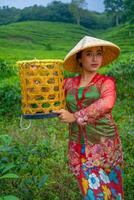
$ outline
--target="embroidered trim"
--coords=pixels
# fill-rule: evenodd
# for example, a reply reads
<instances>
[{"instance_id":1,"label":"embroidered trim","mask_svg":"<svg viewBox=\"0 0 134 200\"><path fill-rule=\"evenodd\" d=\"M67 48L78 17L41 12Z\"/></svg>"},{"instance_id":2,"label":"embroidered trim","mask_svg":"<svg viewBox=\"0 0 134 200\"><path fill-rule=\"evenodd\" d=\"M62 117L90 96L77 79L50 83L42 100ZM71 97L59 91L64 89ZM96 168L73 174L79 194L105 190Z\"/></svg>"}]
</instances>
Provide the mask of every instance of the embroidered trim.
<instances>
[{"instance_id":1,"label":"embroidered trim","mask_svg":"<svg viewBox=\"0 0 134 200\"><path fill-rule=\"evenodd\" d=\"M74 113L74 117L76 118L76 122L81 126L83 126L87 124L88 123L88 119L87 112L84 111L86 110L81 110L79 111Z\"/></svg>"}]
</instances>

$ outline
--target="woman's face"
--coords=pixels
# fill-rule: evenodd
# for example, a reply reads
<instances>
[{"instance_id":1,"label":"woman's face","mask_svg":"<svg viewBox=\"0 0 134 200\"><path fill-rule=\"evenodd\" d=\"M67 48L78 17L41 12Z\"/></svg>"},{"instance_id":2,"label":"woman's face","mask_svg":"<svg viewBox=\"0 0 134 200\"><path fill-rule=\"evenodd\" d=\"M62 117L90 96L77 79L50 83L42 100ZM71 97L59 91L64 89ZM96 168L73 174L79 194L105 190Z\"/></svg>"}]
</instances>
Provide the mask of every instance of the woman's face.
<instances>
[{"instance_id":1,"label":"woman's face","mask_svg":"<svg viewBox=\"0 0 134 200\"><path fill-rule=\"evenodd\" d=\"M81 58L79 60L80 63L82 63L82 66L83 70L90 72L94 72L94 71L98 70L102 63L103 55L103 51L101 47L94 47L90 48L83 50L81 54Z\"/></svg>"}]
</instances>

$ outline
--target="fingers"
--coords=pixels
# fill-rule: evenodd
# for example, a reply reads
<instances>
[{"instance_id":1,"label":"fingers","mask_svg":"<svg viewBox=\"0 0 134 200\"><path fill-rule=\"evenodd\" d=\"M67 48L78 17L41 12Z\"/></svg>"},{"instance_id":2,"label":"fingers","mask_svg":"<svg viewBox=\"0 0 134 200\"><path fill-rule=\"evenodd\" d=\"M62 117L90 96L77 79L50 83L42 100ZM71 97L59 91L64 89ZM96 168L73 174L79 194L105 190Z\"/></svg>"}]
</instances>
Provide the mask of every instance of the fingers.
<instances>
[{"instance_id":1,"label":"fingers","mask_svg":"<svg viewBox=\"0 0 134 200\"><path fill-rule=\"evenodd\" d=\"M65 117L65 110L64 109L60 109L62 110L57 110L52 112L55 113L59 114L58 117L60 120L60 122L65 123L66 122Z\"/></svg>"},{"instance_id":2,"label":"fingers","mask_svg":"<svg viewBox=\"0 0 134 200\"><path fill-rule=\"evenodd\" d=\"M63 120L64 116L63 112L61 111L63 110L57 110L52 112L55 113L60 114L57 116L61 119L59 120Z\"/></svg>"},{"instance_id":3,"label":"fingers","mask_svg":"<svg viewBox=\"0 0 134 200\"><path fill-rule=\"evenodd\" d=\"M65 123L67 122L64 120L60 120L60 122Z\"/></svg>"},{"instance_id":4,"label":"fingers","mask_svg":"<svg viewBox=\"0 0 134 200\"><path fill-rule=\"evenodd\" d=\"M58 116L61 122L65 122L65 119L64 114L61 114Z\"/></svg>"},{"instance_id":5,"label":"fingers","mask_svg":"<svg viewBox=\"0 0 134 200\"><path fill-rule=\"evenodd\" d=\"M59 117L61 120L64 120L64 115L62 114L60 114Z\"/></svg>"},{"instance_id":6,"label":"fingers","mask_svg":"<svg viewBox=\"0 0 134 200\"><path fill-rule=\"evenodd\" d=\"M59 110L53 111L51 112L61 114L66 110L63 109Z\"/></svg>"},{"instance_id":7,"label":"fingers","mask_svg":"<svg viewBox=\"0 0 134 200\"><path fill-rule=\"evenodd\" d=\"M54 113L56 113L60 114L62 112L59 110L55 111L51 111Z\"/></svg>"}]
</instances>

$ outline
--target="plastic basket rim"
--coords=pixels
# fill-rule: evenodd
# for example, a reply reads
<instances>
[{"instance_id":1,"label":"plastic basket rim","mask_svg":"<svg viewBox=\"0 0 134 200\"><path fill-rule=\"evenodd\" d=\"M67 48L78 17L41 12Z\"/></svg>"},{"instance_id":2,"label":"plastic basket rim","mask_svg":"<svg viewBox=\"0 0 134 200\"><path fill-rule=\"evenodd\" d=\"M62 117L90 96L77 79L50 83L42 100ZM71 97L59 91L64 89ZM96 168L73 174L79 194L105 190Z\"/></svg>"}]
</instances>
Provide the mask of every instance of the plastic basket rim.
<instances>
[{"instance_id":1,"label":"plastic basket rim","mask_svg":"<svg viewBox=\"0 0 134 200\"><path fill-rule=\"evenodd\" d=\"M59 115L59 113L45 113L47 114L43 113L37 113L33 114L24 114L22 115L24 119L38 119L49 118L58 117Z\"/></svg>"},{"instance_id":2,"label":"plastic basket rim","mask_svg":"<svg viewBox=\"0 0 134 200\"><path fill-rule=\"evenodd\" d=\"M56 63L57 62L63 64L64 61L61 59L34 59L32 60L21 60L16 62L17 65L21 64L32 63L50 63L55 62Z\"/></svg>"}]
</instances>

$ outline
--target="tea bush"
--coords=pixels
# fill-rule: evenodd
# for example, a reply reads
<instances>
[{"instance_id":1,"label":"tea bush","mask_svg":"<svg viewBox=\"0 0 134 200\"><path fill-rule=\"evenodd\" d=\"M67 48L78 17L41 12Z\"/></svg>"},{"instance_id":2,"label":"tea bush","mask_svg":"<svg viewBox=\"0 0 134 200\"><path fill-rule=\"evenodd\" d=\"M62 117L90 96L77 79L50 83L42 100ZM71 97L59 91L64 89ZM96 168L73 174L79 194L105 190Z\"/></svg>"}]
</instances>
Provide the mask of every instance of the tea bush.
<instances>
[{"instance_id":1,"label":"tea bush","mask_svg":"<svg viewBox=\"0 0 134 200\"><path fill-rule=\"evenodd\" d=\"M20 96L21 98L20 91L19 80L17 76L18 72L17 73L17 68L15 68L11 65L12 64L6 61L7 60L0 59L0 115L9 115L9 116L13 114L14 113L18 113L20 110Z\"/></svg>"},{"instance_id":2,"label":"tea bush","mask_svg":"<svg viewBox=\"0 0 134 200\"><path fill-rule=\"evenodd\" d=\"M7 61L0 58L0 80L13 76L17 74L17 68L16 68L12 65L10 64L12 63L7 62Z\"/></svg>"},{"instance_id":3,"label":"tea bush","mask_svg":"<svg viewBox=\"0 0 134 200\"><path fill-rule=\"evenodd\" d=\"M20 88L19 81L17 77L13 76L14 77L4 79L3 81L0 81L0 115L5 115L10 116L14 114L20 113L20 107L21 93Z\"/></svg>"},{"instance_id":4,"label":"tea bush","mask_svg":"<svg viewBox=\"0 0 134 200\"><path fill-rule=\"evenodd\" d=\"M13 131L10 124L10 135L14 133L14 141L12 136L6 136L7 144L6 148L1 154L1 165L11 166L11 170L15 173L19 175L19 179L12 181L6 181L1 182L0 186L0 190L3 195L14 194L21 199L32 200L30 199L41 200L46 199L51 200L55 199L59 200L64 199L74 199L79 200L83 197L79 193L77 184L75 180L72 175L69 171L67 163L67 130L65 125L60 124L58 120L54 119L50 119L50 120L35 121L35 125L27 131L20 130L19 132L13 133L11 132ZM45 126L42 126L42 123L45 123ZM57 127L57 123L60 125Z\"/></svg>"},{"instance_id":5,"label":"tea bush","mask_svg":"<svg viewBox=\"0 0 134 200\"><path fill-rule=\"evenodd\" d=\"M19 199L30 200L32 199L37 200L81 200L82 196L78 187L76 180L70 172L68 166L67 153L68 133L68 129L67 125L60 123L58 119L54 118L53 119L33 120L31 128L26 131L19 129L19 118L20 96L19 81L17 77L12 77L9 79L5 79L0 87L3 88L3 104L7 113L9 109L10 108L11 115L7 118L7 114L2 123L0 120L1 130L1 134L9 135L6 138L6 147L2 152L1 146L5 145L3 139L0 145L0 166L5 166L4 168L0 168L0 173L1 177L5 173L13 173L18 175L19 179L5 180L0 180L0 189L2 196L7 195L16 195ZM113 76L116 80L117 92L117 98L115 106L113 110L113 116L118 126L123 146L124 158L126 165L124 169L124 183L125 199L132 200L134 192L134 183L132 178L134 173L134 163L133 159L134 153L134 145L133 112L132 108L133 98L133 90L132 86L133 78L133 70L131 66L133 66L133 60L126 60L128 61L123 61L112 66L107 75ZM12 116L15 110L17 116ZM13 95L9 95L11 90ZM0 115L0 119L4 116ZM11 88L8 90L8 85ZM3 113L6 113L3 109Z\"/></svg>"},{"instance_id":6,"label":"tea bush","mask_svg":"<svg viewBox=\"0 0 134 200\"><path fill-rule=\"evenodd\" d=\"M133 158L134 154L134 116L133 118L134 112L133 106L134 92L133 94L134 88L133 80L134 74L134 59L133 57L129 57L124 60L117 63L113 65L111 70L106 74L112 76L116 79L116 85L117 97L115 106L113 110L113 116L114 118L117 123L122 142L124 155L124 159L126 167L124 169L124 185L125 199L132 200L134 196L134 184L133 180L134 172L134 162Z\"/></svg>"},{"instance_id":7,"label":"tea bush","mask_svg":"<svg viewBox=\"0 0 134 200\"><path fill-rule=\"evenodd\" d=\"M116 80L117 86L116 91L117 89L117 94L120 99L124 99L125 98L130 99L134 98L134 94L133 91L134 87L133 83L134 73L134 57L129 57L124 60L117 63L113 65L111 69L107 74L108 75L113 76Z\"/></svg>"}]
</instances>

